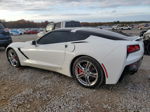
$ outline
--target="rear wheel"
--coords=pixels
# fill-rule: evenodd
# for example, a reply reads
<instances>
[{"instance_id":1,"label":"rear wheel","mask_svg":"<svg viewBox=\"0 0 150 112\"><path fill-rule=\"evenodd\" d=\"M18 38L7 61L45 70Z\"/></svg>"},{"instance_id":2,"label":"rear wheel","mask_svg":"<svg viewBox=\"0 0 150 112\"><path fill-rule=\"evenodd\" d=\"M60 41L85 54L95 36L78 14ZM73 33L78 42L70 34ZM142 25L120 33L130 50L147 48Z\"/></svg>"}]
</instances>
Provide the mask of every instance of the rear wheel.
<instances>
[{"instance_id":1,"label":"rear wheel","mask_svg":"<svg viewBox=\"0 0 150 112\"><path fill-rule=\"evenodd\" d=\"M104 75L103 70L99 63L94 59L90 57L86 56L81 56L83 57L78 58L74 63L72 68L73 74L75 77L78 83L85 87L90 88L94 88L103 84L104 80Z\"/></svg>"},{"instance_id":2,"label":"rear wheel","mask_svg":"<svg viewBox=\"0 0 150 112\"><path fill-rule=\"evenodd\" d=\"M10 49L7 51L7 56L9 63L14 67L18 67L16 68L20 67L20 62L18 57L15 51L16 50Z\"/></svg>"}]
</instances>

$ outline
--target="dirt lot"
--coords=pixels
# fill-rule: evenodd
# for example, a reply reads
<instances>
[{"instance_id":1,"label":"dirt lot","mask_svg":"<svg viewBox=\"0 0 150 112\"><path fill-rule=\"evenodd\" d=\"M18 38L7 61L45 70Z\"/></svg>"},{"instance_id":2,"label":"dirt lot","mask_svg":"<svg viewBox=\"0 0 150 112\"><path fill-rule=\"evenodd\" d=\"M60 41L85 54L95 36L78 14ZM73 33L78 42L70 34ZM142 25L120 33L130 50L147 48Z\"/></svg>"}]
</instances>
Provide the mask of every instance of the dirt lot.
<instances>
[{"instance_id":1,"label":"dirt lot","mask_svg":"<svg viewBox=\"0 0 150 112\"><path fill-rule=\"evenodd\" d=\"M77 84L75 80L54 72L37 69L28 67L24 67L19 69L15 69L8 64L5 54L4 49L0 48L0 112L150 112L150 56L145 56L141 67L139 71L134 75L128 75L124 78L122 82L121 82L116 85L107 85L103 86L98 89L88 89L84 88ZM13 37L13 41L25 41L35 39L35 35L25 35L21 36ZM137 31L133 32L129 31L129 32L137 34Z\"/></svg>"}]
</instances>

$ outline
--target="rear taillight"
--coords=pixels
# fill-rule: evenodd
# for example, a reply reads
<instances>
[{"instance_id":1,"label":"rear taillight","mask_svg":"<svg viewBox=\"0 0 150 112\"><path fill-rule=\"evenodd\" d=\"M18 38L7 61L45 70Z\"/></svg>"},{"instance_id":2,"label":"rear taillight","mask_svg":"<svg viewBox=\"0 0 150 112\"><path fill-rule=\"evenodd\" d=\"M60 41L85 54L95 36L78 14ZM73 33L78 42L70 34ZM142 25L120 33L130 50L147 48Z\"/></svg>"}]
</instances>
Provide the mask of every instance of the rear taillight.
<instances>
[{"instance_id":1,"label":"rear taillight","mask_svg":"<svg viewBox=\"0 0 150 112\"><path fill-rule=\"evenodd\" d=\"M127 48L127 52L130 53L135 52L140 50L140 46L138 45L129 45Z\"/></svg>"}]
</instances>

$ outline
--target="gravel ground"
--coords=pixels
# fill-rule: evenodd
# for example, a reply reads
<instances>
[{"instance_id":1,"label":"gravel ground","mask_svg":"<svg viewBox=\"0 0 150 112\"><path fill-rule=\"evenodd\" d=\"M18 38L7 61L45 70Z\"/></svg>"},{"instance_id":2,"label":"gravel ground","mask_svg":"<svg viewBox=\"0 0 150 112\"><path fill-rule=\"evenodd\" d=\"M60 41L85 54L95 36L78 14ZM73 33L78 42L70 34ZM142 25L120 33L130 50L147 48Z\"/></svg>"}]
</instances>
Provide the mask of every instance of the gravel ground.
<instances>
[{"instance_id":1,"label":"gravel ground","mask_svg":"<svg viewBox=\"0 0 150 112\"><path fill-rule=\"evenodd\" d=\"M0 48L0 112L150 112L150 56L144 56L143 62L141 67L139 71L134 75L126 75L123 81L115 85L105 85L97 89L90 89L84 88L77 84L75 80L54 72L28 67L23 67L19 69L14 68L9 65L6 58L5 54L4 49ZM37 37L34 35L23 35L21 36L13 37L13 41L25 41L34 39Z\"/></svg>"}]
</instances>

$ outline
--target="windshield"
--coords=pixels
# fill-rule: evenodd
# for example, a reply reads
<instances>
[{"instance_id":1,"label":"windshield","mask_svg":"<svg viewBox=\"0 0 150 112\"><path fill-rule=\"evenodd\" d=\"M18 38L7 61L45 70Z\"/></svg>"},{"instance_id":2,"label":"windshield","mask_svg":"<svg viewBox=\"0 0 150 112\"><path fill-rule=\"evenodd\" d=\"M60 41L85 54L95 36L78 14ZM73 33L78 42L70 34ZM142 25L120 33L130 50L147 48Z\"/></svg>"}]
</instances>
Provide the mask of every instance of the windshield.
<instances>
[{"instance_id":1,"label":"windshield","mask_svg":"<svg viewBox=\"0 0 150 112\"><path fill-rule=\"evenodd\" d=\"M0 22L0 29L3 29L4 27Z\"/></svg>"}]
</instances>

